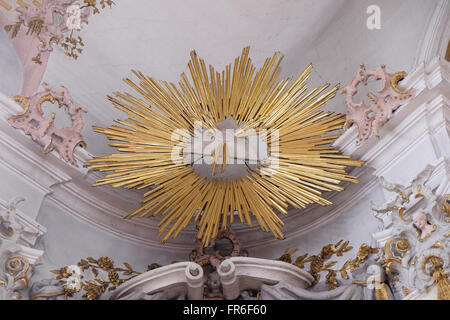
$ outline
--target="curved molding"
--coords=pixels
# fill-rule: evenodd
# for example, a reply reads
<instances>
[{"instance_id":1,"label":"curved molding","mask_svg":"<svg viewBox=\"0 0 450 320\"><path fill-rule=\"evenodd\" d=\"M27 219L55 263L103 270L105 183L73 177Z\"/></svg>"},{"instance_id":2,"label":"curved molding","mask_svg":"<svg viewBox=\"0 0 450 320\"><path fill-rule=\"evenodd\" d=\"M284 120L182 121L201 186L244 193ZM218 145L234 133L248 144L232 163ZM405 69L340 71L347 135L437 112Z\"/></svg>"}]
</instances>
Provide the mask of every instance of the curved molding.
<instances>
[{"instance_id":1,"label":"curved molding","mask_svg":"<svg viewBox=\"0 0 450 320\"><path fill-rule=\"evenodd\" d=\"M116 289L109 299L114 300L132 300L163 291L168 299L173 298L185 293L187 294L187 298L193 300L203 299L203 270L201 266L193 262L181 262L157 268L139 275L127 281Z\"/></svg>"},{"instance_id":2,"label":"curved molding","mask_svg":"<svg viewBox=\"0 0 450 320\"><path fill-rule=\"evenodd\" d=\"M314 278L307 272L291 264L285 262L273 260L244 257L233 257L223 261L217 270L223 289L225 299L235 299L240 295L241 291L249 289L258 289L264 284L272 285L282 282L288 283L296 287L304 289L312 285ZM154 294L163 291L166 298L177 297L181 294L187 293L187 299L203 299L203 270L201 266L192 262L179 262L168 266L160 267L144 273L129 280L118 287L110 299L114 300L145 299L145 296Z\"/></svg>"},{"instance_id":3,"label":"curved molding","mask_svg":"<svg viewBox=\"0 0 450 320\"><path fill-rule=\"evenodd\" d=\"M223 261L217 270L221 281L225 298L230 300L238 298L241 292L248 289L259 289L262 284L274 285L280 282L288 283L295 287L302 288L306 288L312 285L314 279L311 274L291 264L282 261L245 257L233 257Z\"/></svg>"},{"instance_id":4,"label":"curved molding","mask_svg":"<svg viewBox=\"0 0 450 320\"><path fill-rule=\"evenodd\" d=\"M245 277L256 279L257 282L263 280L264 283L270 284L274 284L280 281L285 281L304 288L311 286L314 280L313 276L309 273L292 264L281 261L249 257L233 257L223 261L218 269L218 273L222 278L226 277L229 270L234 270L236 278Z\"/></svg>"},{"instance_id":5,"label":"curved molding","mask_svg":"<svg viewBox=\"0 0 450 320\"><path fill-rule=\"evenodd\" d=\"M431 18L426 29L425 35L417 52L414 66L417 66L421 64L430 62L433 57L438 56L444 57L449 39L450 29L449 31L450 9L450 0L440 0L436 5Z\"/></svg>"}]
</instances>

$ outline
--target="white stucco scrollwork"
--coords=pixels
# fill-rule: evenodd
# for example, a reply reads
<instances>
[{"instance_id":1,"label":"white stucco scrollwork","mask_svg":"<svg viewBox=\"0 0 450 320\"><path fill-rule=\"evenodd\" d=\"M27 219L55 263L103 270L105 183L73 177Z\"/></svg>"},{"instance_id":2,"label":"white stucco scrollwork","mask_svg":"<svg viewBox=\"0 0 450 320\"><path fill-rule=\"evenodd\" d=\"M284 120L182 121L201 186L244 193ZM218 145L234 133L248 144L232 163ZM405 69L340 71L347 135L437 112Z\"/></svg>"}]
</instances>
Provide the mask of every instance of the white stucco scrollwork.
<instances>
[{"instance_id":1,"label":"white stucco scrollwork","mask_svg":"<svg viewBox=\"0 0 450 320\"><path fill-rule=\"evenodd\" d=\"M44 251L31 248L28 245L35 242L38 237L42 235L45 229L42 226L35 229L30 227L33 221L28 217L17 212L17 205L26 199L20 197L16 197L7 203L4 210L0 211L0 300L11 300L28 299L29 293L29 282L33 274L34 265L39 264ZM35 221L33 225L38 225Z\"/></svg>"},{"instance_id":2,"label":"white stucco scrollwork","mask_svg":"<svg viewBox=\"0 0 450 320\"><path fill-rule=\"evenodd\" d=\"M449 220L443 204L450 189L447 173L441 174L441 183L434 190L430 188L428 182L439 173L434 166L428 165L406 186L390 183L380 178L380 182L386 190L395 193L394 199L389 201L382 205L372 205L372 209L376 217L383 221L383 230L373 234L374 241L381 250L380 258L385 268L395 295L397 299L408 299L412 297L416 299L425 298L441 299L447 297L449 288L448 276L450 272L449 264L450 242L448 238L450 230ZM432 291L431 296L427 294Z\"/></svg>"}]
</instances>

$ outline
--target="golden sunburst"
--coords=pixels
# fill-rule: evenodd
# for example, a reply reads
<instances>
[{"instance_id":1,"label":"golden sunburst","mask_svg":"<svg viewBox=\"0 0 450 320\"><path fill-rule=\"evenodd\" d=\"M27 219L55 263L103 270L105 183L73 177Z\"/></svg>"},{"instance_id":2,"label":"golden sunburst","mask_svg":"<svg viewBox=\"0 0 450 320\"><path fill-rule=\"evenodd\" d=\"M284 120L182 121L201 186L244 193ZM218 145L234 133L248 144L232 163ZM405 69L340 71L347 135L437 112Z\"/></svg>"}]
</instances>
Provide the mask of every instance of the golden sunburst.
<instances>
[{"instance_id":1,"label":"golden sunburst","mask_svg":"<svg viewBox=\"0 0 450 320\"><path fill-rule=\"evenodd\" d=\"M125 93L115 93L117 98L108 97L115 107L131 116L126 120L115 120L120 125L113 125L107 128L94 127L95 131L105 134L109 140L114 140L108 144L121 152L88 160L88 167L103 171L112 171L93 185L110 184L114 187L149 189L145 194L141 207L126 217L164 215L159 224L160 234L165 233L161 241L166 241L170 236L175 237L193 219L198 222L198 236L206 245L218 234L219 228L225 229L236 218L252 227L254 216L263 231L270 231L278 238L284 238L281 228L284 224L277 213L287 214L288 207L300 208L312 203L327 205L332 203L321 196L322 192L334 190L341 191L340 181L358 182L356 178L346 174L345 166L362 166L362 161L352 160L331 145L339 135L332 132L343 127L346 116L318 110L329 100L334 97L339 85L329 88L328 84L308 92L306 85L312 66L308 66L296 79L288 79L277 82L282 58L278 53L267 59L261 69L257 71L248 57L249 47L243 49L241 57L236 58L232 69L231 64L219 74L211 65L207 70L205 63L193 51L188 65L193 86L184 72L178 85L156 80L139 72L132 71L140 81L139 85L128 79L124 81L139 93L140 97ZM229 163L228 154L233 151L227 148L226 142L216 146L211 155L212 178L203 177L195 170L192 162L186 159L187 148L182 148L194 139L200 123L202 127L214 133L219 131L218 124L232 118L236 126L233 134L236 139L260 134L262 140L267 144L268 156L253 167L247 166L245 174L237 177L223 176L224 166ZM221 169L215 167L223 158ZM222 177L215 176L221 170Z\"/></svg>"}]
</instances>

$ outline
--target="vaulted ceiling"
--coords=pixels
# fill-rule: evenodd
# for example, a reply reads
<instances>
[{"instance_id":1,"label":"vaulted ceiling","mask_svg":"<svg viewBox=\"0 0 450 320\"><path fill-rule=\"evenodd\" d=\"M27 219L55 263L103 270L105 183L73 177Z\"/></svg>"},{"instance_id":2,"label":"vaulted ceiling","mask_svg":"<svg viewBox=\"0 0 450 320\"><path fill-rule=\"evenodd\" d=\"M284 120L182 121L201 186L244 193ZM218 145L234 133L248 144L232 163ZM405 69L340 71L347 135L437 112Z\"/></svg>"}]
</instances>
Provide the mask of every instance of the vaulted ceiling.
<instances>
[{"instance_id":1,"label":"vaulted ceiling","mask_svg":"<svg viewBox=\"0 0 450 320\"><path fill-rule=\"evenodd\" d=\"M334 84L339 82L343 85L350 80L361 62L369 66L386 64L391 71L410 71L414 65L416 53L436 1L379 1L382 25L380 30L369 30L366 26L367 15L366 10L372 1L314 0L246 0L217 1L199 0L194 1L174 0L136 0L131 1L116 1L112 9L106 9L97 15L91 15L88 25L84 25L80 33L85 45L84 50L77 60L69 59L60 47L55 48L50 58L44 81L55 87L63 85L69 88L72 96L89 110L83 134L87 143L87 150L93 154L104 154L112 151L106 144L106 138L93 132L91 125L107 126L116 118L124 118L124 114L114 109L105 96L114 92L129 90L121 79L132 76L131 69L137 69L155 78L171 82L178 82L180 73L186 72L190 50L196 50L199 56L218 70L233 62L244 46L251 45L250 56L257 67L261 66L265 58L279 50L285 57L282 64L282 77L295 76L309 63L313 63L311 86L317 86L327 82ZM8 73L12 73L20 67L2 29L0 37L0 51L4 57L0 67ZM14 87L20 87L20 76L12 74L8 81L4 80L2 86L8 94L16 93ZM339 95L328 104L327 109L345 112L343 97ZM67 116L62 110L48 110L57 113L57 123Z\"/></svg>"}]
</instances>

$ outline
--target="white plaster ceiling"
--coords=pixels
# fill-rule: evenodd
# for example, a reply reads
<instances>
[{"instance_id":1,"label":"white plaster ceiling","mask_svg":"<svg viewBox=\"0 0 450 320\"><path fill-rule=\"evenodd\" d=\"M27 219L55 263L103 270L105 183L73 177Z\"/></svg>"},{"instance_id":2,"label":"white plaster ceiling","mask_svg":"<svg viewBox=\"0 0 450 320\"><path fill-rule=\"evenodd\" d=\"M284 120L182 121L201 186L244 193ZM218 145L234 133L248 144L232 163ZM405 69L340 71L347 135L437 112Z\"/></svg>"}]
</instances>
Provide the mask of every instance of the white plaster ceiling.
<instances>
[{"instance_id":1,"label":"white plaster ceiling","mask_svg":"<svg viewBox=\"0 0 450 320\"><path fill-rule=\"evenodd\" d=\"M194 0L117 0L112 9L107 8L97 15L92 15L80 33L86 45L78 60L69 59L60 47L55 47L49 61L44 80L55 88L61 85L66 86L76 101L88 108L89 112L85 117L86 123L83 133L89 153L97 155L106 154L115 151L108 147L106 138L92 130L92 125L109 126L115 118L125 118L124 114L114 109L105 97L116 91L130 90L121 80L126 77L133 77L130 69L137 69L160 80L177 82L181 72L186 72L190 51L195 49L200 57L219 70L239 56L243 47L251 45L250 56L256 66L261 66L265 58L279 50L285 57L282 64L282 77L298 75L308 63L313 62L313 67L310 88L327 82L344 84L351 80L360 63L365 63L369 68L385 63L389 71L412 70L433 11L439 0L379 0L376 4L381 8L381 30L370 30L366 28L367 6L374 4L372 0ZM9 77L0 77L0 90L9 95L19 92L21 77L20 66L5 33L0 30L0 70ZM69 116L55 107L46 107L43 112L57 114L55 124L60 127L69 124ZM345 112L343 96L339 94L325 108L332 111Z\"/></svg>"},{"instance_id":2,"label":"white plaster ceiling","mask_svg":"<svg viewBox=\"0 0 450 320\"><path fill-rule=\"evenodd\" d=\"M377 1L381 8L382 28L378 30L368 30L366 26L366 8L373 2L349 0L215 0L196 0L192 1L178 0L117 0L115 6L89 18L89 22L80 33L86 45L83 52L76 61L65 56L62 48L54 48L43 80L54 86L65 85L77 101L89 109L83 133L90 153L98 155L113 152L106 144L106 138L92 131L91 125L109 126L114 118L125 117L123 113L114 109L105 96L117 91L131 90L121 80L126 77L133 77L130 69L137 69L160 80L178 82L180 73L186 72L190 51L195 49L200 57L220 70L239 56L243 47L251 45L250 55L255 65L261 66L265 58L279 50L285 57L282 64L282 77L298 75L309 62L313 63L311 86L317 86L327 82L344 84L350 80L361 62L373 66L383 63L393 70L411 70L416 50L436 1L409 0L405 1ZM345 113L343 98L339 94L326 108ZM57 111L64 117L63 112Z\"/></svg>"},{"instance_id":3,"label":"white plaster ceiling","mask_svg":"<svg viewBox=\"0 0 450 320\"><path fill-rule=\"evenodd\" d=\"M180 0L167 1L163 0L150 1L146 0L118 0L113 8L102 10L101 14L90 16L88 25L84 25L81 35L85 44L84 51L76 61L66 57L58 47L52 54L44 80L54 86L65 85L79 102L89 109L85 131L89 152L96 154L112 151L106 147L106 140L100 135L92 132L91 124L108 126L117 117L124 117L123 113L114 109L106 99L106 95L129 89L121 80L125 77L133 77L131 69L139 70L158 79L173 82L178 82L180 74L187 71L190 50L196 50L199 56L218 70L233 62L245 46L251 45L251 57L255 65L262 65L265 58L271 56L275 51L288 52L292 46L299 46L298 52L306 51L329 24L345 2L341 0L324 0L320 1L304 0L246 0L221 0L217 1L201 0L190 1ZM299 57L292 55L285 58L282 69L289 70Z\"/></svg>"}]
</instances>

